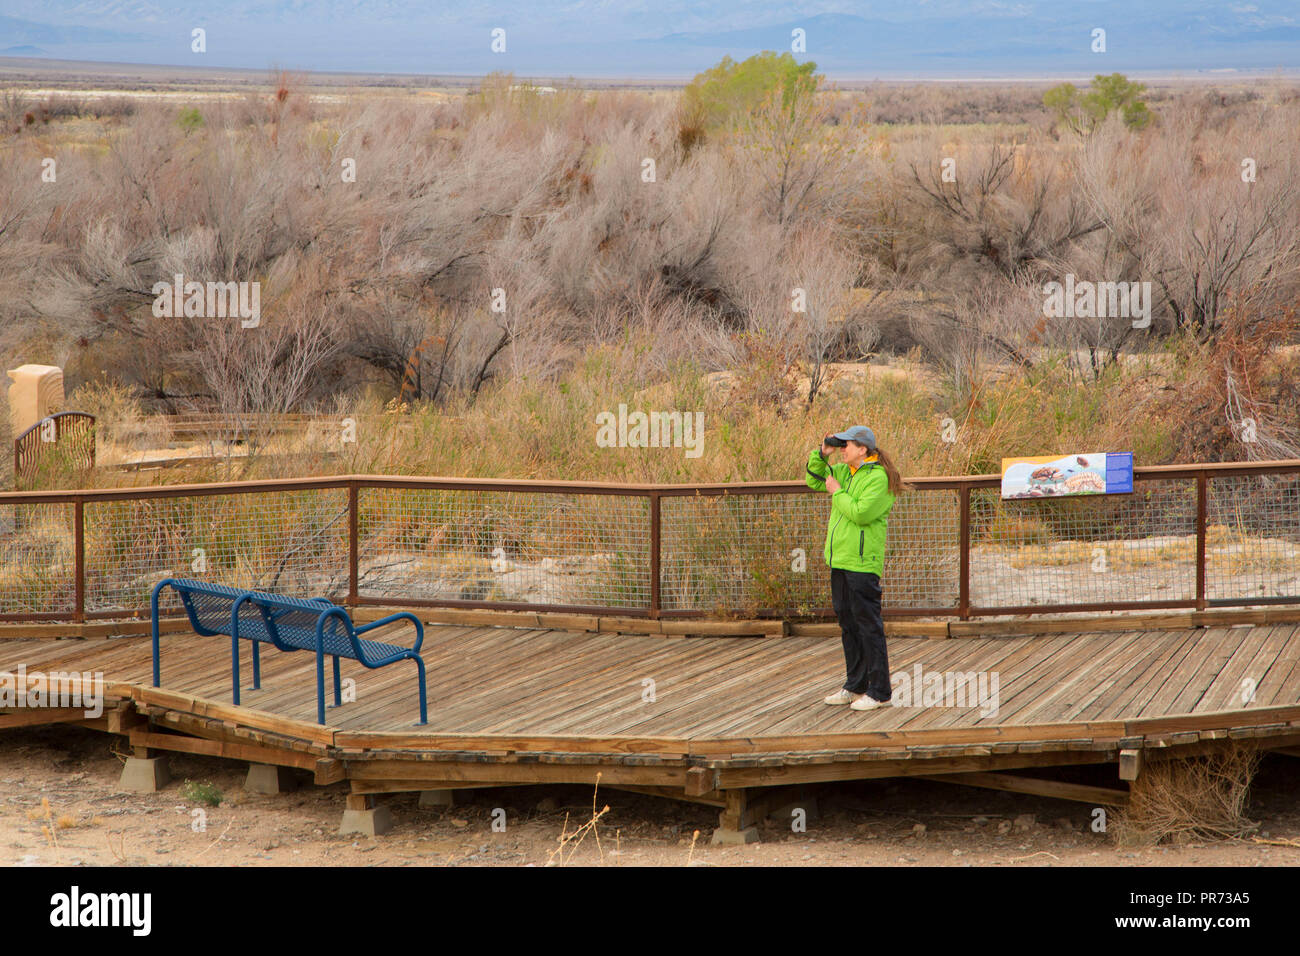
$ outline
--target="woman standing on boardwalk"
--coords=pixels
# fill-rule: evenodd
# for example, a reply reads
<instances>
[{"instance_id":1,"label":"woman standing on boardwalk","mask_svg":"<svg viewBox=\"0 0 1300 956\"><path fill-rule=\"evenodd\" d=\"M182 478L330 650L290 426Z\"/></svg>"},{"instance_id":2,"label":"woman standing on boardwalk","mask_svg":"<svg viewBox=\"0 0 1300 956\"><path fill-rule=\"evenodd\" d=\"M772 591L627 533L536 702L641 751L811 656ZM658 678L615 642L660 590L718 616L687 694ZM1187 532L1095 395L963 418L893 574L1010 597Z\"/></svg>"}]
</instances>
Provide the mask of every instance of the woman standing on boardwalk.
<instances>
[{"instance_id":1,"label":"woman standing on boardwalk","mask_svg":"<svg viewBox=\"0 0 1300 956\"><path fill-rule=\"evenodd\" d=\"M806 481L809 487L831 493L831 508L823 557L831 569L832 603L841 627L847 678L842 688L824 699L828 705L850 704L853 710L867 710L887 703L892 695L881 609L881 585L888 514L903 487L902 476L888 455L877 446L873 431L863 425L824 438L821 449L810 452ZM827 457L837 448L842 449L842 462L831 466Z\"/></svg>"}]
</instances>

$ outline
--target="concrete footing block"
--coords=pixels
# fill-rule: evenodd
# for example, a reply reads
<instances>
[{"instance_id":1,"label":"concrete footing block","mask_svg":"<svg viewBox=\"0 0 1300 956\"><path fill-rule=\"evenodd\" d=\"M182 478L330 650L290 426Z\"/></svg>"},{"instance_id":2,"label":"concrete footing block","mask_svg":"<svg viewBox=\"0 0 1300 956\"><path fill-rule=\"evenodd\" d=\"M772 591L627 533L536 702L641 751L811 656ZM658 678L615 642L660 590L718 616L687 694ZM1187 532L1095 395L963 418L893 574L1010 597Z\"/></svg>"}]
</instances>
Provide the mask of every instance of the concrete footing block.
<instances>
[{"instance_id":1,"label":"concrete footing block","mask_svg":"<svg viewBox=\"0 0 1300 956\"><path fill-rule=\"evenodd\" d=\"M272 765L250 764L244 787L246 791L263 794L275 794L293 791L297 788L297 779L291 768Z\"/></svg>"},{"instance_id":2,"label":"concrete footing block","mask_svg":"<svg viewBox=\"0 0 1300 956\"><path fill-rule=\"evenodd\" d=\"M432 808L449 807L455 805L456 790L444 789L442 790L428 790L420 792L418 802L419 808Z\"/></svg>"},{"instance_id":3,"label":"concrete footing block","mask_svg":"<svg viewBox=\"0 0 1300 956\"><path fill-rule=\"evenodd\" d=\"M382 805L369 809L345 809L339 831L340 835L357 833L370 836L377 836L389 832L392 827L391 815L387 807Z\"/></svg>"},{"instance_id":4,"label":"concrete footing block","mask_svg":"<svg viewBox=\"0 0 1300 956\"><path fill-rule=\"evenodd\" d=\"M720 827L714 830L710 841L712 845L742 845L759 842L760 838L759 833L756 827L751 826L738 830L725 829Z\"/></svg>"},{"instance_id":5,"label":"concrete footing block","mask_svg":"<svg viewBox=\"0 0 1300 956\"><path fill-rule=\"evenodd\" d=\"M166 756L148 758L129 757L122 771L119 787L124 790L147 793L160 791L170 780Z\"/></svg>"}]
</instances>

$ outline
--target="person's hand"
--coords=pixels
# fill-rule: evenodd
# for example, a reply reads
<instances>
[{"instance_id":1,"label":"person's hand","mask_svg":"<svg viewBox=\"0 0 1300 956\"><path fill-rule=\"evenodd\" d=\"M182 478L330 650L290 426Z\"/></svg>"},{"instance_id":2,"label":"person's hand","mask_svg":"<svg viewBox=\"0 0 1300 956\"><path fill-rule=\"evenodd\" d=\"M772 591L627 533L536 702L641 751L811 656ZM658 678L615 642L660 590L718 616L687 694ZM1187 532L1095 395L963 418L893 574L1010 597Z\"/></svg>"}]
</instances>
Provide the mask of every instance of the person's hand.
<instances>
[{"instance_id":1,"label":"person's hand","mask_svg":"<svg viewBox=\"0 0 1300 956\"><path fill-rule=\"evenodd\" d=\"M833 476L828 475L825 480L825 485L828 492L832 494L840 490L840 484Z\"/></svg>"},{"instance_id":2,"label":"person's hand","mask_svg":"<svg viewBox=\"0 0 1300 956\"><path fill-rule=\"evenodd\" d=\"M821 448L821 451L823 458L827 458L836 447L826 443L824 438Z\"/></svg>"}]
</instances>

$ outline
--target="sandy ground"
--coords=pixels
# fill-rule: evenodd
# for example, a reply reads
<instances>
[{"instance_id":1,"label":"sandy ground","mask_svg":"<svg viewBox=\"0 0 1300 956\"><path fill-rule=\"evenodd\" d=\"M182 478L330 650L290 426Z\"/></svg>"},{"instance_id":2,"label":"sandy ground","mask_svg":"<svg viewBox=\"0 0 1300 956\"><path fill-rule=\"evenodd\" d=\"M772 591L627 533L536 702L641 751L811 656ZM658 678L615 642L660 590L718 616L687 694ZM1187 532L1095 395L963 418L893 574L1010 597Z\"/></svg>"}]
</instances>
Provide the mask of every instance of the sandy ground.
<instances>
[{"instance_id":1,"label":"sandy ground","mask_svg":"<svg viewBox=\"0 0 1300 956\"><path fill-rule=\"evenodd\" d=\"M185 755L169 756L173 782L156 795L119 792L117 738L78 728L53 727L0 734L0 864L11 866L74 865L462 865L495 866L560 865L559 840L592 818L592 788L572 786L522 787L462 791L464 802L448 808L420 809L414 793L384 797L395 827L382 837L337 836L347 785L314 787L306 774L295 792L267 796L243 791L245 765L233 761ZM794 818L770 819L760 829L762 842L741 847L708 844L718 815L714 809L604 788L595 794L598 810L609 805L594 828L564 849L562 865L653 866L717 865L808 866L847 865L1042 866L1300 866L1300 848L1243 840L1141 848L1117 847L1110 835L1091 832L1091 808L1079 803L913 780L885 780L823 786L804 832L794 832ZM1249 813L1262 839L1300 841L1300 759L1269 755L1256 779ZM216 786L223 799L209 808L183 795L186 780ZM1079 781L1115 787L1113 765L1070 770Z\"/></svg>"}]
</instances>

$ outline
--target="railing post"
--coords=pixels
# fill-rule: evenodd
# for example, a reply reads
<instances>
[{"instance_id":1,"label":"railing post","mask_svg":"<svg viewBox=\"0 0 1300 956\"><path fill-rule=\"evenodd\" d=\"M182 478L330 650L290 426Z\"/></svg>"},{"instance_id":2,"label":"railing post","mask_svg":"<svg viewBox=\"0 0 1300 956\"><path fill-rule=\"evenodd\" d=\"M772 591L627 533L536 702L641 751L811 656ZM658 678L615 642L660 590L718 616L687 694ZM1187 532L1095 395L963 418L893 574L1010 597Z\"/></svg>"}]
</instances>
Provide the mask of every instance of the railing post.
<instances>
[{"instance_id":1,"label":"railing post","mask_svg":"<svg viewBox=\"0 0 1300 956\"><path fill-rule=\"evenodd\" d=\"M649 494L650 526L650 600L649 615L651 619L659 619L661 607L660 578L661 560L660 550L661 546L661 521L660 496L658 490L651 490Z\"/></svg>"},{"instance_id":2,"label":"railing post","mask_svg":"<svg viewBox=\"0 0 1300 956\"><path fill-rule=\"evenodd\" d=\"M84 524L84 501L78 497L74 505L74 604L75 620L82 623L85 619L85 547Z\"/></svg>"},{"instance_id":3,"label":"railing post","mask_svg":"<svg viewBox=\"0 0 1300 956\"><path fill-rule=\"evenodd\" d=\"M359 603L358 546L358 502L359 496L357 482L351 481L348 485L348 509L349 515L348 526L349 530L348 555L348 594L347 603L354 607Z\"/></svg>"},{"instance_id":4,"label":"railing post","mask_svg":"<svg viewBox=\"0 0 1300 956\"><path fill-rule=\"evenodd\" d=\"M1207 526L1207 472L1201 471L1197 476L1196 560L1196 610L1204 610L1206 606L1206 548Z\"/></svg>"},{"instance_id":5,"label":"railing post","mask_svg":"<svg viewBox=\"0 0 1300 956\"><path fill-rule=\"evenodd\" d=\"M965 620L969 617L970 591L970 485L962 483L959 493L959 589L958 612L959 619Z\"/></svg>"}]
</instances>

